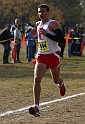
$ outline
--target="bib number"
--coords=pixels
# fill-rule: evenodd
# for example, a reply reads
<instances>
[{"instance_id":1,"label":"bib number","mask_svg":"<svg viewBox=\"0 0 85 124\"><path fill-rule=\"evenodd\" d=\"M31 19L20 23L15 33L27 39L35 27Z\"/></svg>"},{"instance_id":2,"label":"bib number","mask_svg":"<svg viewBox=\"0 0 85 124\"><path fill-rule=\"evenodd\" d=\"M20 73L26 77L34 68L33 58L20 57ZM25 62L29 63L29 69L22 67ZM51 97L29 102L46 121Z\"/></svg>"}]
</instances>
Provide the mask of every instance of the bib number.
<instances>
[{"instance_id":1,"label":"bib number","mask_svg":"<svg viewBox=\"0 0 85 124\"><path fill-rule=\"evenodd\" d=\"M46 41L41 41L43 42L38 42L38 45L39 51L48 51L49 49L48 42Z\"/></svg>"}]
</instances>

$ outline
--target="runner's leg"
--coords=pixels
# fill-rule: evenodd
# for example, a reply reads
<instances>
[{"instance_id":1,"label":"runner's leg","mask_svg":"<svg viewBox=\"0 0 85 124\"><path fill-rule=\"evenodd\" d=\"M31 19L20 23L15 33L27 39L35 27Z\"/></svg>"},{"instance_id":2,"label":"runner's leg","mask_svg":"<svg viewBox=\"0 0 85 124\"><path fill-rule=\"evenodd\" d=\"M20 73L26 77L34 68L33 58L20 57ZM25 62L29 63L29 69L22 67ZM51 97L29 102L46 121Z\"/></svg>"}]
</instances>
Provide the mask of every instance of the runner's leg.
<instances>
[{"instance_id":1,"label":"runner's leg","mask_svg":"<svg viewBox=\"0 0 85 124\"><path fill-rule=\"evenodd\" d=\"M66 88L65 88L63 80L60 75L60 66L57 67L59 68L54 69L50 69L50 70L52 77L52 78L57 85L58 83L60 95L63 96L64 96L66 92Z\"/></svg>"},{"instance_id":2,"label":"runner's leg","mask_svg":"<svg viewBox=\"0 0 85 124\"><path fill-rule=\"evenodd\" d=\"M35 66L34 75L34 83L33 90L34 104L40 105L39 104L40 92L41 91L40 84L46 70L47 70L47 66L45 64L41 63L39 63L37 62Z\"/></svg>"},{"instance_id":3,"label":"runner's leg","mask_svg":"<svg viewBox=\"0 0 85 124\"><path fill-rule=\"evenodd\" d=\"M50 69L51 75L54 82L54 83L59 84L61 85L63 81L63 80L60 75L60 66L59 66L55 69Z\"/></svg>"}]
</instances>

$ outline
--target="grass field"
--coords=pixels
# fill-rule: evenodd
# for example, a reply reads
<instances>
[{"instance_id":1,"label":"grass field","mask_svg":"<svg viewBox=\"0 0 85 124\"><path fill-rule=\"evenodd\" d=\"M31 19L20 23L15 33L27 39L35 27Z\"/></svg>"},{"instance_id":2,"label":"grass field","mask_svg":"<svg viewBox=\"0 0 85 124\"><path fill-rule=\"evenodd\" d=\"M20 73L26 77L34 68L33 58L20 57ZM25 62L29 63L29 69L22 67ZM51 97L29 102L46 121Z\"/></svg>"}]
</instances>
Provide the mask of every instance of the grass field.
<instances>
[{"instance_id":1,"label":"grass field","mask_svg":"<svg viewBox=\"0 0 85 124\"><path fill-rule=\"evenodd\" d=\"M26 58L25 51L25 46L22 46L21 50L20 59L23 63L19 64L13 64L3 65L2 62L3 47L0 44L0 124L85 124L85 50L83 53L83 57L75 56L69 58L67 55L67 46L64 54L64 58L61 58L61 76L63 77L66 88L66 94L63 98L59 95L59 91L57 85L53 83L48 69L44 76L44 77L41 84L42 88L41 92L40 103L41 103L40 110L41 115L40 118L36 118L30 115L29 116L28 110L29 106L33 105L32 91L33 81L33 74L34 66L32 63L28 63ZM11 62L11 55L10 53L9 61ZM43 104L45 103L43 102L48 102L48 103Z\"/></svg>"}]
</instances>

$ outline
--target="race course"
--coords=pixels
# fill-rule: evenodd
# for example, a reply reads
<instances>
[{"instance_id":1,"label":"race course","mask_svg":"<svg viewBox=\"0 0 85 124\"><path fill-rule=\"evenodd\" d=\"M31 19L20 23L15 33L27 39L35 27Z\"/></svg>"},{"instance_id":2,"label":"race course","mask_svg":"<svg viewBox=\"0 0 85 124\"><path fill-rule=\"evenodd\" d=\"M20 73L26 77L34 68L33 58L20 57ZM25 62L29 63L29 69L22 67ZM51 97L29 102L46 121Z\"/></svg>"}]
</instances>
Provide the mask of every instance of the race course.
<instances>
[{"instance_id":1,"label":"race course","mask_svg":"<svg viewBox=\"0 0 85 124\"><path fill-rule=\"evenodd\" d=\"M21 53L20 58L21 56L21 61L24 63L18 64L14 64L12 63L8 65L3 65L2 62L2 56L3 50L1 45L0 48L0 96L0 124L85 124L85 56L80 57L78 56L73 56L70 58L68 58L67 53L67 46L65 50L64 58L61 58L61 76L63 77L66 88L66 95L63 97L60 96L58 86L52 82L51 76L48 69L47 72L46 72L41 84L42 87L40 101L40 117L35 117L29 114L28 110L31 105L33 105L32 89L33 83L33 76L34 66L32 63L28 63L26 58L25 55L25 46L22 46ZM9 59L11 63L11 54Z\"/></svg>"}]
</instances>

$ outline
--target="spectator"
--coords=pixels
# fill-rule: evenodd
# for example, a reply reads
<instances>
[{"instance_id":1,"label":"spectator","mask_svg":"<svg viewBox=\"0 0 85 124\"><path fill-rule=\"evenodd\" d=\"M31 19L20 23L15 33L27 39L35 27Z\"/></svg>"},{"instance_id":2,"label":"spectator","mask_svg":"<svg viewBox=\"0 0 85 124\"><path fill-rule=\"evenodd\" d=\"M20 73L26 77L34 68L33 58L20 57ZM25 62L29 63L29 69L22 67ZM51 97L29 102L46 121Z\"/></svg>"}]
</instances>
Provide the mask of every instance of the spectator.
<instances>
[{"instance_id":1,"label":"spectator","mask_svg":"<svg viewBox=\"0 0 85 124\"><path fill-rule=\"evenodd\" d=\"M25 33L25 39L26 37L26 36L29 31L28 29L30 29L28 27L32 26L31 23L28 23L26 27L27 27ZM28 58L28 46L26 42L26 58ZM26 39L26 41L27 41L27 40Z\"/></svg>"},{"instance_id":2,"label":"spectator","mask_svg":"<svg viewBox=\"0 0 85 124\"><path fill-rule=\"evenodd\" d=\"M63 57L64 51L66 42L65 37L66 29L66 25L63 25L62 28L61 28L64 39L64 42L63 43L59 43L60 49L61 47L60 57L64 58Z\"/></svg>"},{"instance_id":3,"label":"spectator","mask_svg":"<svg viewBox=\"0 0 85 124\"><path fill-rule=\"evenodd\" d=\"M68 32L68 56L71 57L72 56L71 53L71 47L74 36L74 29L70 30Z\"/></svg>"},{"instance_id":4,"label":"spectator","mask_svg":"<svg viewBox=\"0 0 85 124\"><path fill-rule=\"evenodd\" d=\"M19 18L16 18L14 22L14 24L11 28L11 30L10 30L12 35L14 36L14 31L16 28L19 23L20 25L20 21ZM14 40L12 40L11 51L12 49L12 63L14 63L13 53L14 51ZM23 31L21 27L20 28L21 33L23 33Z\"/></svg>"},{"instance_id":5,"label":"spectator","mask_svg":"<svg viewBox=\"0 0 85 124\"><path fill-rule=\"evenodd\" d=\"M19 56L20 54L21 43L22 39L22 35L20 30L21 26L20 24L17 24L16 29L14 31L14 42L16 46L16 58L17 62L16 60L17 63L21 63Z\"/></svg>"},{"instance_id":6,"label":"spectator","mask_svg":"<svg viewBox=\"0 0 85 124\"><path fill-rule=\"evenodd\" d=\"M5 27L5 29L1 32L0 36L1 44L2 44L4 48L3 59L3 64L9 64L8 57L9 59L10 47L10 42L11 38L13 38L10 31L11 25L10 24L6 24Z\"/></svg>"},{"instance_id":7,"label":"spectator","mask_svg":"<svg viewBox=\"0 0 85 124\"><path fill-rule=\"evenodd\" d=\"M31 26L32 26L30 22L26 24L25 29L25 33L29 32L28 31L28 27Z\"/></svg>"},{"instance_id":8,"label":"spectator","mask_svg":"<svg viewBox=\"0 0 85 124\"><path fill-rule=\"evenodd\" d=\"M17 24L20 24L20 19L18 18L16 18L14 22L14 24L11 28L11 30L10 30L12 35L14 35L14 31L16 28ZM23 31L21 27L20 28L21 33L23 33Z\"/></svg>"},{"instance_id":9,"label":"spectator","mask_svg":"<svg viewBox=\"0 0 85 124\"><path fill-rule=\"evenodd\" d=\"M28 61L28 62L32 62L32 58L34 58L34 52L35 54L34 47L35 43L34 38L30 33L30 32L32 28L32 26L29 26L28 28L28 32L26 34L26 43L28 54L27 52L28 57L27 55Z\"/></svg>"}]
</instances>

